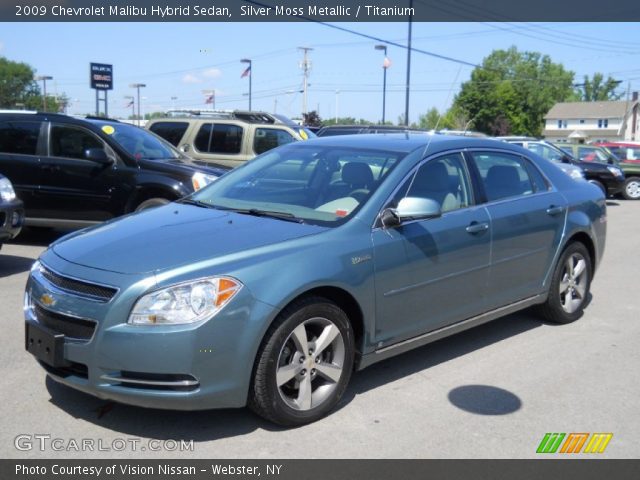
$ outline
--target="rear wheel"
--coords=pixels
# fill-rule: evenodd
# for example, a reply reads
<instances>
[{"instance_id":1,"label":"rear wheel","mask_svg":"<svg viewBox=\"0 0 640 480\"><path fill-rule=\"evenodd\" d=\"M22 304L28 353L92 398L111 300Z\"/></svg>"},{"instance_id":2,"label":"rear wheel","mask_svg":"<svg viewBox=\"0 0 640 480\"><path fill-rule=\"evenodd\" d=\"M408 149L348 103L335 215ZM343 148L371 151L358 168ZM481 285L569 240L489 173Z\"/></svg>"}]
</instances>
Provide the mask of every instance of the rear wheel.
<instances>
[{"instance_id":1,"label":"rear wheel","mask_svg":"<svg viewBox=\"0 0 640 480\"><path fill-rule=\"evenodd\" d=\"M574 242L567 246L560 258L554 272L547 301L539 307L540 313L551 322L564 324L573 322L582 316L589 294L592 270L590 255L585 246L579 242Z\"/></svg>"},{"instance_id":2,"label":"rear wheel","mask_svg":"<svg viewBox=\"0 0 640 480\"><path fill-rule=\"evenodd\" d=\"M284 426L297 426L313 422L328 414L337 404L345 391L351 375L354 359L354 344L353 333L347 316L338 306L328 300L318 297L309 297L285 309L267 335L257 357L249 401L249 407L262 417Z\"/></svg>"},{"instance_id":3,"label":"rear wheel","mask_svg":"<svg viewBox=\"0 0 640 480\"><path fill-rule=\"evenodd\" d=\"M135 211L137 212L148 209L153 208L171 203L169 199L163 198L152 198L146 200L142 202L136 207Z\"/></svg>"},{"instance_id":4,"label":"rear wheel","mask_svg":"<svg viewBox=\"0 0 640 480\"><path fill-rule=\"evenodd\" d=\"M628 200L636 200L640 199L640 177L629 177L625 180L624 187L622 193L624 198Z\"/></svg>"}]
</instances>

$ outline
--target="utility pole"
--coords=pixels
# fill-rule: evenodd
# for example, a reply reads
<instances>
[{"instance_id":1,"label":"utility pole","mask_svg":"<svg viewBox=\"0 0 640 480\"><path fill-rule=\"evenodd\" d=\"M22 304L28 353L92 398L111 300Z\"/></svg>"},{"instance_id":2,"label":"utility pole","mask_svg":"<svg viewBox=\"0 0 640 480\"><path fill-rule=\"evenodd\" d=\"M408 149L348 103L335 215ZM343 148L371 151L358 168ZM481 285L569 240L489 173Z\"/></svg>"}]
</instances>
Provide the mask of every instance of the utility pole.
<instances>
[{"instance_id":1,"label":"utility pole","mask_svg":"<svg viewBox=\"0 0 640 480\"><path fill-rule=\"evenodd\" d=\"M35 80L44 82L43 83L43 111L46 112L47 110L47 103L46 99L47 95L46 84L47 80L51 80L54 78L51 76L45 75L35 76Z\"/></svg>"},{"instance_id":2,"label":"utility pole","mask_svg":"<svg viewBox=\"0 0 640 480\"><path fill-rule=\"evenodd\" d=\"M311 69L311 63L308 57L308 52L313 50L313 48L307 47L297 47L304 52L304 56L302 62L300 63L300 67L303 71L304 80L303 87L303 100L302 111L303 115L307 113L307 101L308 79L309 72Z\"/></svg>"},{"instance_id":3,"label":"utility pole","mask_svg":"<svg viewBox=\"0 0 640 480\"><path fill-rule=\"evenodd\" d=\"M411 61L412 39L412 13L409 17L408 28L408 36L407 61L406 84L405 113L405 124L408 128L409 124L409 110L410 88L410 73ZM413 0L410 0L410 11L413 12Z\"/></svg>"},{"instance_id":4,"label":"utility pole","mask_svg":"<svg viewBox=\"0 0 640 480\"><path fill-rule=\"evenodd\" d=\"M139 126L141 125L140 102L140 88L145 88L147 84L139 83L134 83L129 85L130 88L133 88L137 90L137 125Z\"/></svg>"}]
</instances>

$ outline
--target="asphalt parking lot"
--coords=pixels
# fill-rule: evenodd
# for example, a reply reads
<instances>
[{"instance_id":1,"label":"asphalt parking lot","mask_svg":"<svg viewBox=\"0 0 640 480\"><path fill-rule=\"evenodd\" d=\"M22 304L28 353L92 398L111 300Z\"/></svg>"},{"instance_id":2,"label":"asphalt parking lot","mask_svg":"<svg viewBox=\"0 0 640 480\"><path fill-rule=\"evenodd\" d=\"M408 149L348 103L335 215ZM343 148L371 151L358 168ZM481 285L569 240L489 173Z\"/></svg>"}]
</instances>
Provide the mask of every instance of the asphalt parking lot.
<instances>
[{"instance_id":1,"label":"asphalt parking lot","mask_svg":"<svg viewBox=\"0 0 640 480\"><path fill-rule=\"evenodd\" d=\"M562 327L543 323L530 312L518 313L386 361L355 374L338 411L314 424L291 430L276 428L244 409L192 412L150 410L105 402L54 383L25 351L21 296L31 263L60 233L53 231L28 231L0 251L0 308L4 334L0 351L1 399L0 458L473 458L532 458L545 432L610 432L614 434L602 458L639 458L640 416L637 412L640 384L637 377L640 370L640 301L636 282L638 267L637 250L640 243L640 202L613 201L609 202L607 246L604 259L592 285L592 300L582 320ZM193 451L175 451L173 442L161 443L166 439L193 441ZM85 439L95 440L95 451L75 452L75 445ZM48 438L45 452L33 434L60 439L54 451ZM22 434L33 441L22 442L19 450L14 441Z\"/></svg>"}]
</instances>

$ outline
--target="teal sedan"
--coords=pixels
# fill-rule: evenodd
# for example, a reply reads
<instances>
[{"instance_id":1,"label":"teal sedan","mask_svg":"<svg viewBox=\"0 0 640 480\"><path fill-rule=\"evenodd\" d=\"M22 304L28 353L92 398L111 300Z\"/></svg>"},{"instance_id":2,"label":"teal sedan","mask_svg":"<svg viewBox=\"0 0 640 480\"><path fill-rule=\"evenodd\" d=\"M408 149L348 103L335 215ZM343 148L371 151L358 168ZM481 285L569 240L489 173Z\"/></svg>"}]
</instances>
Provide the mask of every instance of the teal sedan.
<instances>
[{"instance_id":1,"label":"teal sedan","mask_svg":"<svg viewBox=\"0 0 640 480\"><path fill-rule=\"evenodd\" d=\"M400 134L328 137L295 143L267 152L182 200L68 235L51 245L33 266L25 291L26 347L54 380L97 397L144 407L189 410L248 406L260 415L280 425L293 426L316 421L334 409L347 388L352 373L384 359L534 305L543 317L556 323L572 323L584 314L592 279L604 251L607 216L604 196L598 187L571 179L553 164L520 147L489 139L435 135Z\"/></svg>"}]
</instances>

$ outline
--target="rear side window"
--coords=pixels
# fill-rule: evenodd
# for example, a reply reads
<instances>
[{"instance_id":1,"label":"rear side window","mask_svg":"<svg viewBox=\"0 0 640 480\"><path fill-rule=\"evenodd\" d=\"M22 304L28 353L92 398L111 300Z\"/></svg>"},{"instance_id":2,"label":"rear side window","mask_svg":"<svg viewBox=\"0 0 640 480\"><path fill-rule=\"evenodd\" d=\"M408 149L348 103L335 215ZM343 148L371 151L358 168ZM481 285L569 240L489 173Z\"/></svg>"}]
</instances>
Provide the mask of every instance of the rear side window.
<instances>
[{"instance_id":1,"label":"rear side window","mask_svg":"<svg viewBox=\"0 0 640 480\"><path fill-rule=\"evenodd\" d=\"M241 150L243 130L240 126L235 125L206 123L201 126L194 143L197 151L205 153L238 154Z\"/></svg>"},{"instance_id":2,"label":"rear side window","mask_svg":"<svg viewBox=\"0 0 640 480\"><path fill-rule=\"evenodd\" d=\"M527 147L529 150L550 161L555 162L562 162L563 154L559 151L547 145L533 143L529 143Z\"/></svg>"},{"instance_id":3,"label":"rear side window","mask_svg":"<svg viewBox=\"0 0 640 480\"><path fill-rule=\"evenodd\" d=\"M534 190L534 186L527 169L527 166L523 158L508 154L499 152L475 152L472 156L480 173L488 201L493 201L505 198L527 195L532 194Z\"/></svg>"},{"instance_id":4,"label":"rear side window","mask_svg":"<svg viewBox=\"0 0 640 480\"><path fill-rule=\"evenodd\" d=\"M80 128L57 125L53 125L51 129L50 140L50 155L52 156L86 160L85 152L87 149L96 148L103 149L104 145L96 136Z\"/></svg>"},{"instance_id":5,"label":"rear side window","mask_svg":"<svg viewBox=\"0 0 640 480\"><path fill-rule=\"evenodd\" d=\"M293 136L285 130L269 128L256 128L253 148L255 153L259 154L277 147L283 145L296 141Z\"/></svg>"},{"instance_id":6,"label":"rear side window","mask_svg":"<svg viewBox=\"0 0 640 480\"><path fill-rule=\"evenodd\" d=\"M157 122L150 126L149 130L166 140L174 146L178 146L189 125L187 122Z\"/></svg>"},{"instance_id":7,"label":"rear side window","mask_svg":"<svg viewBox=\"0 0 640 480\"><path fill-rule=\"evenodd\" d=\"M35 155L37 151L38 140L41 127L41 122L26 122L20 121L14 122L10 121L8 122L0 122L0 152L5 153L31 155Z\"/></svg>"}]
</instances>

